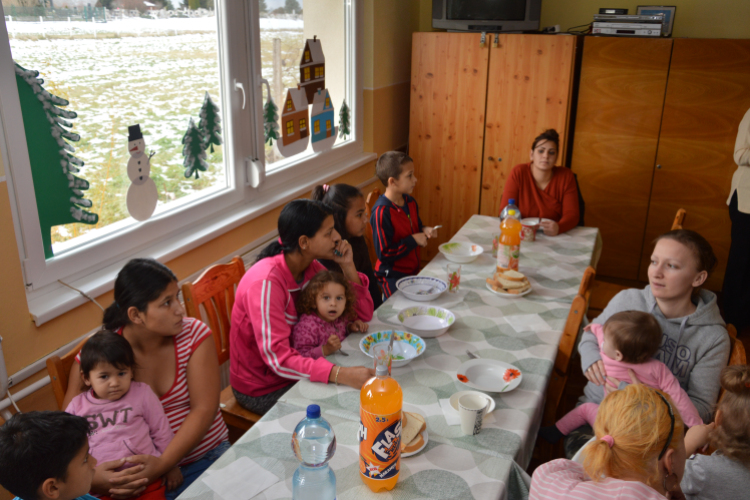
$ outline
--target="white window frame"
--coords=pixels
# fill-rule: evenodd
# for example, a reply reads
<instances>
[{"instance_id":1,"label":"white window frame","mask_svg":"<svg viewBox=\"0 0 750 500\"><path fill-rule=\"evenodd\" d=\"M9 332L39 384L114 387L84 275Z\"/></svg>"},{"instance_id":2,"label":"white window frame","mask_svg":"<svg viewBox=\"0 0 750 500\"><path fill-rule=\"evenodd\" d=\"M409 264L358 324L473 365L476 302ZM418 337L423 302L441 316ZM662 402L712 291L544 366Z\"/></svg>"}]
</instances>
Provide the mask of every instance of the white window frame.
<instances>
[{"instance_id":1,"label":"white window frame","mask_svg":"<svg viewBox=\"0 0 750 500\"><path fill-rule=\"evenodd\" d=\"M190 203L190 197L173 202L146 221L134 224L45 260L26 142L20 106L5 22L0 23L0 141L17 241L26 286L29 309L37 326L85 302L85 298L63 286L59 279L94 297L112 289L117 271L131 258L147 256L166 262L303 194L313 186L359 167L374 159L375 154L363 152L363 63L363 0L351 0L346 16L346 61L350 76L347 86L347 100L351 111L352 133L348 140L326 152L289 158L275 163L273 172L266 172L263 130L261 61L259 40L260 26L257 1L239 2L228 0L217 2L216 15L221 27L218 31L222 77L222 99L223 119L228 186Z\"/></svg>"}]
</instances>

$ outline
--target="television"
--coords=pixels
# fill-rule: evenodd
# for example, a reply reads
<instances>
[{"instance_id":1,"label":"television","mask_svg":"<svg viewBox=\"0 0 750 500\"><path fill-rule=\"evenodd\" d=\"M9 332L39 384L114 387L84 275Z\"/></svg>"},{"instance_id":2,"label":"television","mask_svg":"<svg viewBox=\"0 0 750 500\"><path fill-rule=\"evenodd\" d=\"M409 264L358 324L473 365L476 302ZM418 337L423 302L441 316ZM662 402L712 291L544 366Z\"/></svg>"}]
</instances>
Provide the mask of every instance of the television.
<instances>
[{"instance_id":1,"label":"television","mask_svg":"<svg viewBox=\"0 0 750 500\"><path fill-rule=\"evenodd\" d=\"M540 17L542 0L433 0L433 17L432 24L433 28L447 29L452 31L501 32L538 30L540 25Z\"/></svg>"}]
</instances>

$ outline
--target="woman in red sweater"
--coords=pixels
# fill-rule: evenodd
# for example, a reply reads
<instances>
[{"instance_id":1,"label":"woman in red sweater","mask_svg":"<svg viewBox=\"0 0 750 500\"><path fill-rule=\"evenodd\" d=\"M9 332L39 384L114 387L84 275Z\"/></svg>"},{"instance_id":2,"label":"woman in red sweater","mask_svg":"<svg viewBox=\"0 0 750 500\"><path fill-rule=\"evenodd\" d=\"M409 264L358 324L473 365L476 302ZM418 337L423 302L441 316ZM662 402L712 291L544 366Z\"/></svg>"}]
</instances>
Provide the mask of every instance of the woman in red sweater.
<instances>
[{"instance_id":1,"label":"woman in red sweater","mask_svg":"<svg viewBox=\"0 0 750 500\"><path fill-rule=\"evenodd\" d=\"M578 192L574 176L569 168L555 166L559 149L559 134L553 129L548 129L534 140L530 155L530 163L515 166L505 184L501 201L500 212L508 204L509 199L515 199L523 217L539 217L549 219L541 222L541 228L546 236L554 236L568 231L577 226L580 218Z\"/></svg>"}]
</instances>

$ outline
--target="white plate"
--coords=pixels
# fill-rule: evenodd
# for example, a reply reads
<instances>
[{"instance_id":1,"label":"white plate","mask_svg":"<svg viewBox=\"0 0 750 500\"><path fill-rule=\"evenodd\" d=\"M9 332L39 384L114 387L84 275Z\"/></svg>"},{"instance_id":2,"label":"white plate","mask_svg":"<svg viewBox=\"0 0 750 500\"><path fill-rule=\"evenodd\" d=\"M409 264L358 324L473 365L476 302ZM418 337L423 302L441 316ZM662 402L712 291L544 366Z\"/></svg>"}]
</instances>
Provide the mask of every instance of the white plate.
<instances>
[{"instance_id":1,"label":"white plate","mask_svg":"<svg viewBox=\"0 0 750 500\"><path fill-rule=\"evenodd\" d=\"M429 301L437 299L443 293L448 289L448 283L440 279L427 276L410 276L398 280L396 286L407 298L416 301ZM425 293L432 289L432 293Z\"/></svg>"},{"instance_id":2,"label":"white plate","mask_svg":"<svg viewBox=\"0 0 750 500\"><path fill-rule=\"evenodd\" d=\"M481 391L490 392L510 392L520 385L523 377L519 369L511 364L496 360L488 359L472 359L463 363L459 368L457 372L457 379L461 382L470 387ZM505 381L504 377L509 370L513 370L518 373L517 377L509 381Z\"/></svg>"},{"instance_id":3,"label":"white plate","mask_svg":"<svg viewBox=\"0 0 750 500\"><path fill-rule=\"evenodd\" d=\"M425 428L421 433L424 442L422 447L415 451L408 453L402 453L400 458L407 458L415 455L420 452L426 447L428 440L428 434L426 426ZM426 423L428 421L422 411L419 410L414 406L407 403L407 404L402 405L402 411L408 411L406 412L416 413L422 416L425 420Z\"/></svg>"},{"instance_id":4,"label":"white plate","mask_svg":"<svg viewBox=\"0 0 750 500\"><path fill-rule=\"evenodd\" d=\"M459 411L458 401L460 397L464 395L471 394L481 395L489 400L489 407L485 413L485 416L495 410L496 405L494 399L490 397L486 394L476 391L461 391L452 395L449 401L452 407L457 411Z\"/></svg>"},{"instance_id":5,"label":"white plate","mask_svg":"<svg viewBox=\"0 0 750 500\"><path fill-rule=\"evenodd\" d=\"M496 295L511 298L515 298L524 296L530 293L531 293L532 289L531 287L522 293L516 294L507 293L493 290L490 284L486 282L486 288L491 292Z\"/></svg>"},{"instance_id":6,"label":"white plate","mask_svg":"<svg viewBox=\"0 0 750 500\"><path fill-rule=\"evenodd\" d=\"M435 306L411 306L400 311L397 315L397 319L404 329L417 334L424 338L433 338L441 335L448 330L455 320L455 316L450 310Z\"/></svg>"},{"instance_id":7,"label":"white plate","mask_svg":"<svg viewBox=\"0 0 750 500\"><path fill-rule=\"evenodd\" d=\"M439 250L449 261L457 263L470 263L483 253L483 248L479 245L468 242L449 242L439 246Z\"/></svg>"}]
</instances>

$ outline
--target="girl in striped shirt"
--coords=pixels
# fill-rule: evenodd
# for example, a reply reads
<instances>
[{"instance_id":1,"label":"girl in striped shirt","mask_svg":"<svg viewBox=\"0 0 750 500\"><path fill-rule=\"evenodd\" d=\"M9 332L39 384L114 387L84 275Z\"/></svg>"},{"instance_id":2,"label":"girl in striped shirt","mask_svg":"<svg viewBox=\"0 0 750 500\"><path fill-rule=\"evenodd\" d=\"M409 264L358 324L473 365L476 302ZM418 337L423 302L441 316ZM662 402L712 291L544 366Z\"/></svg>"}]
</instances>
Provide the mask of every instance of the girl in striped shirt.
<instances>
[{"instance_id":1,"label":"girl in striped shirt","mask_svg":"<svg viewBox=\"0 0 750 500\"><path fill-rule=\"evenodd\" d=\"M606 396L599 408L595 424L596 439L585 448L583 465L564 459L553 460L537 468L533 473L529 500L596 500L604 498L611 500L624 499L661 500L665 498L682 498L680 483L685 469L686 453L684 439L684 424L669 395L641 384L633 384Z\"/></svg>"}]
</instances>

